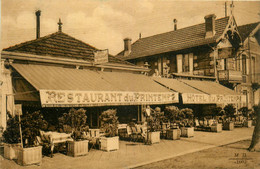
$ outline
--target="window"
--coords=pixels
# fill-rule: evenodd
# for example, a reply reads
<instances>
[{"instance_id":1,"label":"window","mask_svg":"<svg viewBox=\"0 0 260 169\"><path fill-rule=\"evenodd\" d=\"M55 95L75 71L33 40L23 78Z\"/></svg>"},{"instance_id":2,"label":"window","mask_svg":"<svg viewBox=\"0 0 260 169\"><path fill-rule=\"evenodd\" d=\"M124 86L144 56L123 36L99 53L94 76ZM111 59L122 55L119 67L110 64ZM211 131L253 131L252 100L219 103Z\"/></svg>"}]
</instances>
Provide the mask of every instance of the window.
<instances>
[{"instance_id":1,"label":"window","mask_svg":"<svg viewBox=\"0 0 260 169\"><path fill-rule=\"evenodd\" d=\"M246 75L247 71L246 70L246 55L242 55L242 71L243 75Z\"/></svg>"}]
</instances>

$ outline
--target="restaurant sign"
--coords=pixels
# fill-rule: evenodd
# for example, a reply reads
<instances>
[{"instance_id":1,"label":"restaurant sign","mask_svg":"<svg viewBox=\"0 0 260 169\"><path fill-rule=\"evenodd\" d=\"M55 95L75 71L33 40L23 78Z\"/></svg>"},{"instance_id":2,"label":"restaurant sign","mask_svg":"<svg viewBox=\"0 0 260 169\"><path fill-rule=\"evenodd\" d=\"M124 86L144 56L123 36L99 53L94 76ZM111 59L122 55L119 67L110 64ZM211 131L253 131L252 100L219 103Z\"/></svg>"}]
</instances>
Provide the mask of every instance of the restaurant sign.
<instances>
[{"instance_id":1,"label":"restaurant sign","mask_svg":"<svg viewBox=\"0 0 260 169\"><path fill-rule=\"evenodd\" d=\"M94 63L96 64L107 63L108 61L108 52L109 54L108 49L105 50L100 50L94 51Z\"/></svg>"},{"instance_id":2,"label":"restaurant sign","mask_svg":"<svg viewBox=\"0 0 260 169\"><path fill-rule=\"evenodd\" d=\"M40 90L40 96L42 107L88 107L97 106L120 105L132 105L153 104L179 103L178 92L138 92L116 91L80 91L58 90Z\"/></svg>"},{"instance_id":3,"label":"restaurant sign","mask_svg":"<svg viewBox=\"0 0 260 169\"><path fill-rule=\"evenodd\" d=\"M214 94L210 95L204 94L184 93L185 94L182 94L183 103L186 104L214 104L231 103L241 103L242 100L240 95L228 95Z\"/></svg>"}]
</instances>

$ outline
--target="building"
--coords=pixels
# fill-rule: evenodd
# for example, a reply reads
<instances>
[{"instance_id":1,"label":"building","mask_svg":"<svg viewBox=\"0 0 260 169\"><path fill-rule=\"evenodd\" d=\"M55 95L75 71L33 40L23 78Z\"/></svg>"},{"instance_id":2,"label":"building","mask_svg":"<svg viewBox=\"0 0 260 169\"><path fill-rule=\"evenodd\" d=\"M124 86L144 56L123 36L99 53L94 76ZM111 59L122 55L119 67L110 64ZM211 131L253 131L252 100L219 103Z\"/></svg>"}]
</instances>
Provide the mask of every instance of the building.
<instances>
[{"instance_id":1,"label":"building","mask_svg":"<svg viewBox=\"0 0 260 169\"><path fill-rule=\"evenodd\" d=\"M148 65L151 70L148 75L167 77L171 77L183 79L193 79L201 80L216 81L223 85L244 95L245 95L237 106L240 107L247 106L252 109L252 105L251 101L245 102L251 97L240 91L244 79L243 72L250 67L240 59L242 57L241 50L244 50L245 39L241 37L240 32L233 15L217 19L213 13L204 17L205 22L203 23L187 27L181 29L177 29L177 19L174 20L175 25L173 31L138 39L136 42L132 43L130 38L124 39L124 50L117 55L118 58L126 60L139 66Z\"/></svg>"},{"instance_id":2,"label":"building","mask_svg":"<svg viewBox=\"0 0 260 169\"><path fill-rule=\"evenodd\" d=\"M57 32L40 38L40 11L36 11L36 39L26 42L4 49L1 53L1 75L3 80L2 91L1 122L1 127L6 128L7 112L9 111L12 115L29 111L41 110L41 112L46 114L50 123L57 124L54 120L62 113L66 112L71 107L86 107L90 127L95 127L99 126L98 118L100 113L109 108L116 108L118 111L119 120L125 122L134 118L140 121L142 117L141 110L141 105L146 105L169 104L178 102L177 93L170 90L158 84L148 77L142 74L149 71L149 69L135 65L117 58L109 54L107 50L100 50L92 46L74 38L62 32L62 24L60 20Z\"/></svg>"},{"instance_id":3,"label":"building","mask_svg":"<svg viewBox=\"0 0 260 169\"><path fill-rule=\"evenodd\" d=\"M259 47L260 41L260 22L256 22L258 23L254 23L238 26L238 30L240 35L242 39L243 45L240 49L238 54L240 62L240 70L242 70L242 83L237 86L237 90L241 93L245 94L247 97L246 104L250 108L255 105L258 105L260 96L259 83L260 85L260 67L257 65L260 65L260 45Z\"/></svg>"}]
</instances>

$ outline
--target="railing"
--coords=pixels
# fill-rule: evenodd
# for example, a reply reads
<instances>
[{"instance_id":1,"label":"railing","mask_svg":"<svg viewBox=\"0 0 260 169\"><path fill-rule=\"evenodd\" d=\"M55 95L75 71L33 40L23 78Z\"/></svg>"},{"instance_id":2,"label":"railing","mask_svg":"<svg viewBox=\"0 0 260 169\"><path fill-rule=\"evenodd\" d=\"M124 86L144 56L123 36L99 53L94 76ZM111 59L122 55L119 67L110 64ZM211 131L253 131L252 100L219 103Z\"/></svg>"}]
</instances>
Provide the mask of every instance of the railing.
<instances>
[{"instance_id":1,"label":"railing","mask_svg":"<svg viewBox=\"0 0 260 169\"><path fill-rule=\"evenodd\" d=\"M242 73L241 71L227 70L219 70L218 73L218 79L221 81L235 81L242 82L243 78L242 77Z\"/></svg>"}]
</instances>

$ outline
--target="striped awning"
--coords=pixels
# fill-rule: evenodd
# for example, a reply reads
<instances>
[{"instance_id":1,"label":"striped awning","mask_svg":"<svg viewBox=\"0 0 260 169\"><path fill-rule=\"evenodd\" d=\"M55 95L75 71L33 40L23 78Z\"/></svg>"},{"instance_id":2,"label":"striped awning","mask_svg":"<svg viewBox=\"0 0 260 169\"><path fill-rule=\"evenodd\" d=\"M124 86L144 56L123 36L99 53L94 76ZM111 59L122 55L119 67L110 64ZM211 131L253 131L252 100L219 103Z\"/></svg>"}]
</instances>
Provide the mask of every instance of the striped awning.
<instances>
[{"instance_id":1,"label":"striped awning","mask_svg":"<svg viewBox=\"0 0 260 169\"><path fill-rule=\"evenodd\" d=\"M121 105L133 105L156 104L167 104L179 102L178 97L178 93L170 90L158 84L148 77L143 75L130 73L118 72L106 72L94 71L87 69L82 69L68 68L53 66L26 64L19 64L13 63L12 67L40 93L40 99L42 107L87 107L98 106Z\"/></svg>"},{"instance_id":2,"label":"striped awning","mask_svg":"<svg viewBox=\"0 0 260 169\"><path fill-rule=\"evenodd\" d=\"M209 95L208 102L212 103L221 104L229 104L240 103L242 102L242 98L243 96L228 88L214 81L208 81L190 80L182 80L184 79L180 80L180 81L187 85L194 88L195 89L203 92Z\"/></svg>"},{"instance_id":3,"label":"striped awning","mask_svg":"<svg viewBox=\"0 0 260 169\"><path fill-rule=\"evenodd\" d=\"M233 103L237 103L241 102L241 95L238 94L234 91L216 82L209 81L189 80L178 79L160 78L153 78L155 81L164 86L167 87L172 90L180 93L183 104L214 104Z\"/></svg>"}]
</instances>

